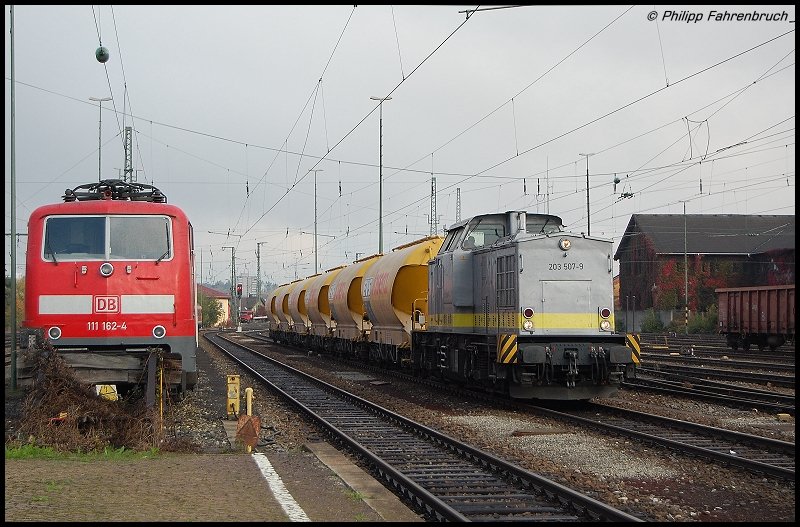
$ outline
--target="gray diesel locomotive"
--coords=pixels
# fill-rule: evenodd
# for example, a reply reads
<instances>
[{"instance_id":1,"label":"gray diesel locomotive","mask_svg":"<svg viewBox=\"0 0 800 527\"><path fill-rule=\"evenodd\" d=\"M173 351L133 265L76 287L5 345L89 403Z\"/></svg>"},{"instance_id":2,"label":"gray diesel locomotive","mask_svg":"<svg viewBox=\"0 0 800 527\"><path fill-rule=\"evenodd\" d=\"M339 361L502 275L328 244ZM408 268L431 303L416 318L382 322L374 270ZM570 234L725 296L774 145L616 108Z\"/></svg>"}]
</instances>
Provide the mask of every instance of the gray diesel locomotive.
<instances>
[{"instance_id":1,"label":"gray diesel locomotive","mask_svg":"<svg viewBox=\"0 0 800 527\"><path fill-rule=\"evenodd\" d=\"M566 232L558 216L512 212L479 215L450 226L444 239L432 236L318 275L280 286L269 295L268 307L272 339L320 352L412 370L419 375L437 377L525 399L587 399L615 392L625 374L633 372L636 355L626 345L626 335L614 333L612 241Z\"/></svg>"},{"instance_id":2,"label":"gray diesel locomotive","mask_svg":"<svg viewBox=\"0 0 800 527\"><path fill-rule=\"evenodd\" d=\"M626 371L632 372L634 361L633 351L625 346L625 335L614 332L612 245L610 240L566 232L558 216L513 211L502 214L479 215L452 225L437 255L429 264L429 316L426 331L414 331L412 342L414 361L427 371L440 371L446 377L505 391L515 398L582 399L606 395L617 389Z\"/></svg>"}]
</instances>

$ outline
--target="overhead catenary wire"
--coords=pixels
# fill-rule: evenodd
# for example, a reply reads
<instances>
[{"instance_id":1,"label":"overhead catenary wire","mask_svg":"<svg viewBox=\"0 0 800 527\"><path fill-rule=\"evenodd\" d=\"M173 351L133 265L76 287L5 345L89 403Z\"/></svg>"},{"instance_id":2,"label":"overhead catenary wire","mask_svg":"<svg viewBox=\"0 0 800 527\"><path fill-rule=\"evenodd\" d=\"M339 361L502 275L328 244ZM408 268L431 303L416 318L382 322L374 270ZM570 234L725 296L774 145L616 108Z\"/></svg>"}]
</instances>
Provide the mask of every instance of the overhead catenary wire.
<instances>
[{"instance_id":1,"label":"overhead catenary wire","mask_svg":"<svg viewBox=\"0 0 800 527\"><path fill-rule=\"evenodd\" d=\"M410 72L408 76L403 78L387 95L387 98L404 83L425 63L470 19L469 14L466 19L460 24L433 50ZM340 139L331 149L331 152L359 127L379 106L377 105L369 112L345 134ZM297 181L283 194L277 199L275 203L264 212L256 221L258 221L272 211L295 186L307 176L309 172L307 170L306 174ZM320 158L318 162L308 170L313 170L321 161L327 157L327 154ZM245 230L245 234L254 227L255 223Z\"/></svg>"},{"instance_id":2,"label":"overhead catenary wire","mask_svg":"<svg viewBox=\"0 0 800 527\"><path fill-rule=\"evenodd\" d=\"M557 136L538 144L523 151L522 154L528 153L599 121L638 103L663 91L666 89L673 88L677 85L752 51L778 39L794 32L794 30L790 30L720 61L692 73L678 80L668 87L660 88L633 100L617 108L598 117L573 128ZM467 181L477 176L502 165L508 162L518 156L513 156L500 161L461 180L445 187L440 190L443 191L462 184ZM408 206L415 204L426 198L421 197L407 205ZM390 211L387 215L395 213L399 211ZM369 226L372 222L365 224Z\"/></svg>"}]
</instances>

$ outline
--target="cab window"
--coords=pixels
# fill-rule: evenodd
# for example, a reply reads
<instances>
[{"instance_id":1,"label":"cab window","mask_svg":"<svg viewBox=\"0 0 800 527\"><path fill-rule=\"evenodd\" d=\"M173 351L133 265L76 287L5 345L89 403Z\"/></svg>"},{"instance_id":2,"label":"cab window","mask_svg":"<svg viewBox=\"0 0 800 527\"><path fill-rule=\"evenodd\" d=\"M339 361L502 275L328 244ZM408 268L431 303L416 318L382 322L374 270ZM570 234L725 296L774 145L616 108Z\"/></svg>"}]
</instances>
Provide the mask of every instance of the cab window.
<instances>
[{"instance_id":1,"label":"cab window","mask_svg":"<svg viewBox=\"0 0 800 527\"><path fill-rule=\"evenodd\" d=\"M55 216L46 219L42 251L42 258L47 261L112 260L163 260L172 258L171 222L168 216Z\"/></svg>"},{"instance_id":2,"label":"cab window","mask_svg":"<svg viewBox=\"0 0 800 527\"><path fill-rule=\"evenodd\" d=\"M449 230L443 242L441 251L442 253L452 251L456 247L456 243L455 243L458 239L460 234L463 232L464 228L457 228L459 229Z\"/></svg>"},{"instance_id":3,"label":"cab window","mask_svg":"<svg viewBox=\"0 0 800 527\"><path fill-rule=\"evenodd\" d=\"M168 218L161 216L145 216L123 217L114 216L109 218L110 224L110 245L111 259L142 260L163 260L171 258L171 249L169 225Z\"/></svg>"},{"instance_id":4,"label":"cab window","mask_svg":"<svg viewBox=\"0 0 800 527\"><path fill-rule=\"evenodd\" d=\"M467 250L483 247L490 245L506 235L506 231L505 224L494 220L487 221L479 221L468 233L461 247Z\"/></svg>"},{"instance_id":5,"label":"cab window","mask_svg":"<svg viewBox=\"0 0 800 527\"><path fill-rule=\"evenodd\" d=\"M103 259L105 255L105 218L98 216L79 216L75 217L51 217L46 219L43 249L43 258L50 261Z\"/></svg>"},{"instance_id":6,"label":"cab window","mask_svg":"<svg viewBox=\"0 0 800 527\"><path fill-rule=\"evenodd\" d=\"M526 220L526 231L530 234L547 234L555 232L559 232L563 230L560 221L557 217L551 216L534 215L528 214Z\"/></svg>"}]
</instances>

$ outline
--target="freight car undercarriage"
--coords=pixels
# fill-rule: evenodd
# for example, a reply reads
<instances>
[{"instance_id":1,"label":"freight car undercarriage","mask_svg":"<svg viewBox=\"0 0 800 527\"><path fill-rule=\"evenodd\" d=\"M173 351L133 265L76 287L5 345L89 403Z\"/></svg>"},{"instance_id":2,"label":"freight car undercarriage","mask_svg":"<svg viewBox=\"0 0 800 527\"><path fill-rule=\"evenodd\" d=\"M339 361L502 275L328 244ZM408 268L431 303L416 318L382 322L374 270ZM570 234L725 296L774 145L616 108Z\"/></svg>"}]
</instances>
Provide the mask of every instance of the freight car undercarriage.
<instances>
[{"instance_id":1,"label":"freight car undercarriage","mask_svg":"<svg viewBox=\"0 0 800 527\"><path fill-rule=\"evenodd\" d=\"M410 370L417 376L438 378L451 382L472 386L522 399L582 400L610 395L618 390L627 369L632 369L631 352L619 338L605 341L576 338L570 341L521 341L514 362L502 363L497 360L496 336L480 334L452 334L414 331L411 346L399 346L370 342L366 331L360 338L350 339L305 335L279 330L270 330L270 336L274 340L322 354L328 354L354 360L379 364L385 367Z\"/></svg>"},{"instance_id":2,"label":"freight car undercarriage","mask_svg":"<svg viewBox=\"0 0 800 527\"><path fill-rule=\"evenodd\" d=\"M746 351L750 350L751 346L756 345L761 352L765 347L769 347L770 351L774 351L779 347L788 341L791 341L793 336L788 336L788 338L783 335L777 334L752 334L728 333L726 336L726 345L735 351L741 348Z\"/></svg>"}]
</instances>

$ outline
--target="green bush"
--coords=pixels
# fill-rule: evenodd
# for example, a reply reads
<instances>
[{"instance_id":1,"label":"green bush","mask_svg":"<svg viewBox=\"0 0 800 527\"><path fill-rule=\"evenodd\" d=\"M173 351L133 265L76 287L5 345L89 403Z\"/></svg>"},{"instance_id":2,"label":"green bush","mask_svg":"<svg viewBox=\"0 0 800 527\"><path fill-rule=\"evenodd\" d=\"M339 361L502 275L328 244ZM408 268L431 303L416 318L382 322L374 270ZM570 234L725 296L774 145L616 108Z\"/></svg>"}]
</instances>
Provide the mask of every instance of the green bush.
<instances>
[{"instance_id":1,"label":"green bush","mask_svg":"<svg viewBox=\"0 0 800 527\"><path fill-rule=\"evenodd\" d=\"M219 302L214 298L206 295L202 293L198 293L198 302L201 306L202 314L202 326L206 328L215 326L223 316L223 310Z\"/></svg>"},{"instance_id":2,"label":"green bush","mask_svg":"<svg viewBox=\"0 0 800 527\"><path fill-rule=\"evenodd\" d=\"M673 332L679 334L683 334L685 331L685 325L684 320L681 316L681 318L675 318L670 321L665 327L665 331L669 332Z\"/></svg>"},{"instance_id":3,"label":"green bush","mask_svg":"<svg viewBox=\"0 0 800 527\"><path fill-rule=\"evenodd\" d=\"M689 333L698 334L712 334L717 332L718 318L717 306L712 304L707 312L694 315L689 318L688 325L688 329Z\"/></svg>"},{"instance_id":4,"label":"green bush","mask_svg":"<svg viewBox=\"0 0 800 527\"><path fill-rule=\"evenodd\" d=\"M641 323L641 331L644 333L661 333L664 329L664 324L656 314L654 309L652 308L647 310Z\"/></svg>"}]
</instances>

